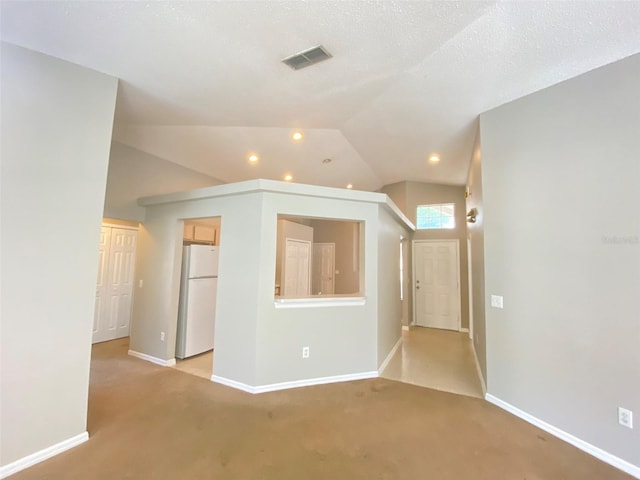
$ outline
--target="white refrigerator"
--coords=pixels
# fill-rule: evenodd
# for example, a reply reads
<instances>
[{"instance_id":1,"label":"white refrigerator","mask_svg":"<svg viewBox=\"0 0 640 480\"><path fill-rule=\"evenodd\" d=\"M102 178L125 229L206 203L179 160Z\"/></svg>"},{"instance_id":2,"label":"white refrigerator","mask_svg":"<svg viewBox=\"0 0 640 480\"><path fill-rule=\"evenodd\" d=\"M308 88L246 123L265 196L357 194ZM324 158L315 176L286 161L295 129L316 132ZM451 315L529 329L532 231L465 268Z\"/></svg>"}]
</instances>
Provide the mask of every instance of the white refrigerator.
<instances>
[{"instance_id":1,"label":"white refrigerator","mask_svg":"<svg viewBox=\"0 0 640 480\"><path fill-rule=\"evenodd\" d=\"M176 344L176 357L182 359L196 355L213 349L214 343L215 319L218 272L219 246L192 245L183 247L182 269Z\"/></svg>"}]
</instances>

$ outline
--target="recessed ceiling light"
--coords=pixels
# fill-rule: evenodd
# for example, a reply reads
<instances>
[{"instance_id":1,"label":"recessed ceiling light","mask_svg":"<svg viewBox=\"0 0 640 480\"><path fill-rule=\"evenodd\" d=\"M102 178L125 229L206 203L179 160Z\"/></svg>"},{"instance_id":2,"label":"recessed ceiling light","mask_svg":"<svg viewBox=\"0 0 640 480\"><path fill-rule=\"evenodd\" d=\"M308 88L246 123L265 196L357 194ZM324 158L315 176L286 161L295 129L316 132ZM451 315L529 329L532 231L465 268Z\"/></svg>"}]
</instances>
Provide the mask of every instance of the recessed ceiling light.
<instances>
[{"instance_id":1,"label":"recessed ceiling light","mask_svg":"<svg viewBox=\"0 0 640 480\"><path fill-rule=\"evenodd\" d=\"M284 180L288 182L292 181L293 178L291 174L287 174L284 176Z\"/></svg>"},{"instance_id":2,"label":"recessed ceiling light","mask_svg":"<svg viewBox=\"0 0 640 480\"><path fill-rule=\"evenodd\" d=\"M297 131L293 133L292 138L293 140L297 141L301 140L303 136L301 132Z\"/></svg>"},{"instance_id":3,"label":"recessed ceiling light","mask_svg":"<svg viewBox=\"0 0 640 480\"><path fill-rule=\"evenodd\" d=\"M257 155L253 154L251 154L248 158L248 159L250 163L254 163L258 162L259 158Z\"/></svg>"},{"instance_id":4,"label":"recessed ceiling light","mask_svg":"<svg viewBox=\"0 0 640 480\"><path fill-rule=\"evenodd\" d=\"M440 160L440 158L438 154L433 154L429 157L429 161L433 163L438 163Z\"/></svg>"},{"instance_id":5,"label":"recessed ceiling light","mask_svg":"<svg viewBox=\"0 0 640 480\"><path fill-rule=\"evenodd\" d=\"M346 188L348 189L352 189L353 187L353 185L351 184L347 184Z\"/></svg>"}]
</instances>

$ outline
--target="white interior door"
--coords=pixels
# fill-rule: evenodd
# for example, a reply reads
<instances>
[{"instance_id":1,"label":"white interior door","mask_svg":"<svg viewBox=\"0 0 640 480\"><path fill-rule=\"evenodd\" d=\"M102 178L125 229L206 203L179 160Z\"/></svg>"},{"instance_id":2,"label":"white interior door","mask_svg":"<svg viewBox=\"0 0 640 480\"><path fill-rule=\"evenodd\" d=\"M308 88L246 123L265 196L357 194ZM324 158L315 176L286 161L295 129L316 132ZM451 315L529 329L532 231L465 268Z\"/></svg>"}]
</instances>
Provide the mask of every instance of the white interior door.
<instances>
[{"instance_id":1,"label":"white interior door","mask_svg":"<svg viewBox=\"0 0 640 480\"><path fill-rule=\"evenodd\" d=\"M313 243L313 250L312 285L312 294L333 295L335 290L335 243Z\"/></svg>"},{"instance_id":2,"label":"white interior door","mask_svg":"<svg viewBox=\"0 0 640 480\"><path fill-rule=\"evenodd\" d=\"M459 262L458 257L458 240L442 240L440 241L414 241L414 282L415 322L418 326L455 330L459 330L460 324Z\"/></svg>"},{"instance_id":3,"label":"white interior door","mask_svg":"<svg viewBox=\"0 0 640 480\"><path fill-rule=\"evenodd\" d=\"M94 318L93 343L129 336L134 275L135 254L137 235L135 230L107 227L102 227L101 232L100 255L100 262L98 279L97 294ZM109 231L105 236L102 231Z\"/></svg>"},{"instance_id":4,"label":"white interior door","mask_svg":"<svg viewBox=\"0 0 640 480\"><path fill-rule=\"evenodd\" d=\"M96 287L96 296L94 308L94 317L92 335L92 342L94 343L106 340L105 335L106 329L103 324L106 320L103 314L105 307L105 303L107 296L108 270L108 261L110 242L111 228L102 226L100 236L97 282Z\"/></svg>"},{"instance_id":5,"label":"white interior door","mask_svg":"<svg viewBox=\"0 0 640 480\"><path fill-rule=\"evenodd\" d=\"M309 296L310 292L310 279L311 243L312 242L287 238L285 242L284 289L284 296L291 297L300 297Z\"/></svg>"}]
</instances>

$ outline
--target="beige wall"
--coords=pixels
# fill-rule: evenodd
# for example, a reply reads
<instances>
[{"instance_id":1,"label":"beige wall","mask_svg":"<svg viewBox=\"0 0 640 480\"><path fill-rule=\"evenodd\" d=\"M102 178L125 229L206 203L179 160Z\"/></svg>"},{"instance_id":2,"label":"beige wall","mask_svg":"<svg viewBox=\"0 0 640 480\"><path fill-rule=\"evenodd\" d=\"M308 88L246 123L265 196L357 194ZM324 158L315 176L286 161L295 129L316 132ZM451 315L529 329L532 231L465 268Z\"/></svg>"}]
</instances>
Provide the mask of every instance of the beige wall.
<instances>
[{"instance_id":1,"label":"beige wall","mask_svg":"<svg viewBox=\"0 0 640 480\"><path fill-rule=\"evenodd\" d=\"M136 290L131 331L131 349L164 360L174 358L182 234L182 219L221 215L223 234L221 243L214 357L214 375L251 387L334 376L372 374L377 370L380 355L379 338L389 345L394 332L385 328L383 337L379 336L377 311L400 311L398 296L379 298L378 262L380 256L391 257L385 245L379 247L379 209L384 207L385 196L363 192L339 192L347 198L332 198L336 190L261 180L248 182L250 193L228 194L237 185L229 184L207 190L213 192L221 192L221 196L188 200L159 204L147 207L147 219L140 231L136 280L144 280L144 287ZM278 215L355 220L364 224L364 248L362 252L364 299L362 303L321 305L283 308L274 299ZM383 280L392 286L400 281L398 276L392 272ZM310 358L301 359L302 346L310 346ZM397 323L396 314L383 317ZM167 333L165 341L160 340L162 331ZM255 185L264 185L267 190L261 190Z\"/></svg>"},{"instance_id":2,"label":"beige wall","mask_svg":"<svg viewBox=\"0 0 640 480\"><path fill-rule=\"evenodd\" d=\"M483 377L486 385L487 374L486 361L485 297L484 262L484 213L482 183L482 154L480 140L480 131L478 130L475 142L469 171L467 187L469 194L466 200L466 212L476 207L477 214L475 223L467 223L467 232L471 250L470 264L472 289L473 343Z\"/></svg>"},{"instance_id":3,"label":"beige wall","mask_svg":"<svg viewBox=\"0 0 640 480\"><path fill-rule=\"evenodd\" d=\"M455 203L456 229L428 230L416 230L411 237L411 240L435 239L458 239L459 243L461 310L461 328L468 328L469 312L467 258L467 245L466 208L464 195L465 187L423 183L419 182L402 182L382 187L381 191L389 196L411 221L416 225L416 209L418 205L448 203ZM412 302L413 285L409 283L407 284L409 316L413 322ZM408 251L409 265L412 265L411 247Z\"/></svg>"},{"instance_id":4,"label":"beige wall","mask_svg":"<svg viewBox=\"0 0 640 480\"><path fill-rule=\"evenodd\" d=\"M3 466L67 440L82 438L86 431L91 335L98 261L98 247L117 85L117 79L39 53L1 43L1 157L2 165L0 215L1 222L2 292L0 302L1 331L0 392L1 417L0 462Z\"/></svg>"},{"instance_id":5,"label":"beige wall","mask_svg":"<svg viewBox=\"0 0 640 480\"><path fill-rule=\"evenodd\" d=\"M141 197L175 192L221 184L222 182L216 179L120 143L113 141L111 147L104 210L104 216L128 220L143 221L145 217L145 209L137 204L137 199Z\"/></svg>"},{"instance_id":6,"label":"beige wall","mask_svg":"<svg viewBox=\"0 0 640 480\"><path fill-rule=\"evenodd\" d=\"M335 273L335 294L356 294L360 292L360 278L359 259L360 241L359 237L360 225L355 222L328 220L321 220L313 219L310 224L314 229L314 242L319 243L335 243L335 268L339 273ZM354 256L356 257L354 265Z\"/></svg>"},{"instance_id":7,"label":"beige wall","mask_svg":"<svg viewBox=\"0 0 640 480\"><path fill-rule=\"evenodd\" d=\"M383 193L387 194L401 211L410 218L408 214L407 203L407 182L405 181L400 182L383 186L380 190Z\"/></svg>"},{"instance_id":8,"label":"beige wall","mask_svg":"<svg viewBox=\"0 0 640 480\"><path fill-rule=\"evenodd\" d=\"M640 468L640 428L628 429L617 424L617 407L622 406L640 414L640 217L637 210L640 172L640 55L633 56L504 105L481 116L482 174L484 220L486 304L490 294L504 295L504 309L486 308L487 373L488 393L574 436Z\"/></svg>"},{"instance_id":9,"label":"beige wall","mask_svg":"<svg viewBox=\"0 0 640 480\"><path fill-rule=\"evenodd\" d=\"M377 324L378 328L378 369L385 360L387 356L401 336L402 316L403 318L402 303L400 297L400 238L407 235L407 231L400 225L386 209L380 209L378 221L378 247L379 251L377 268L378 282L378 307L377 314L378 320Z\"/></svg>"}]
</instances>

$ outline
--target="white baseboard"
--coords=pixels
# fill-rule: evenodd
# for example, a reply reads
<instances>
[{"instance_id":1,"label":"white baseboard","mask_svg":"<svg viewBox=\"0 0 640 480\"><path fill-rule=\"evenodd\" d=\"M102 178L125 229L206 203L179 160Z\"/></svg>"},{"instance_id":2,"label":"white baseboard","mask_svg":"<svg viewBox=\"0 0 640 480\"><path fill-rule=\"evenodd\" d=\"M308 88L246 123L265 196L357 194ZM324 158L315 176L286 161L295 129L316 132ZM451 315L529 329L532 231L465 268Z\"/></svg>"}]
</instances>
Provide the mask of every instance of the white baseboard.
<instances>
[{"instance_id":1,"label":"white baseboard","mask_svg":"<svg viewBox=\"0 0 640 480\"><path fill-rule=\"evenodd\" d=\"M469 328L465 328L461 327L459 330L459 332L463 333L467 333L469 332Z\"/></svg>"},{"instance_id":2,"label":"white baseboard","mask_svg":"<svg viewBox=\"0 0 640 480\"><path fill-rule=\"evenodd\" d=\"M408 325L403 325L402 328L403 331L408 331L410 330L410 326Z\"/></svg>"},{"instance_id":3,"label":"white baseboard","mask_svg":"<svg viewBox=\"0 0 640 480\"><path fill-rule=\"evenodd\" d=\"M86 431L82 433L63 441L24 457L1 467L0 468L0 479L3 479L18 472L43 461L61 453L87 441L89 437Z\"/></svg>"},{"instance_id":4,"label":"white baseboard","mask_svg":"<svg viewBox=\"0 0 640 480\"><path fill-rule=\"evenodd\" d=\"M171 367L176 365L176 359L174 358L167 360L161 359L156 357L132 350L128 350L128 355L162 366Z\"/></svg>"},{"instance_id":5,"label":"white baseboard","mask_svg":"<svg viewBox=\"0 0 640 480\"><path fill-rule=\"evenodd\" d=\"M483 394L484 395L486 396L487 389L485 380L481 369L476 350L472 339L471 344L473 353L478 376L480 380Z\"/></svg>"},{"instance_id":6,"label":"white baseboard","mask_svg":"<svg viewBox=\"0 0 640 480\"><path fill-rule=\"evenodd\" d=\"M387 366L402 343L402 336L401 336L391 350L385 359L379 367L378 371L379 376L384 370Z\"/></svg>"},{"instance_id":7,"label":"white baseboard","mask_svg":"<svg viewBox=\"0 0 640 480\"><path fill-rule=\"evenodd\" d=\"M233 388L249 393L254 394L259 393L255 389L257 388L247 384L233 380L223 377L218 376L214 374L210 379L213 382L217 383Z\"/></svg>"},{"instance_id":8,"label":"white baseboard","mask_svg":"<svg viewBox=\"0 0 640 480\"><path fill-rule=\"evenodd\" d=\"M636 478L640 479L640 467L632 464L589 443L535 417L500 399L490 394L486 394L485 399L489 402L505 410L537 427L591 455L615 467Z\"/></svg>"},{"instance_id":9,"label":"white baseboard","mask_svg":"<svg viewBox=\"0 0 640 480\"><path fill-rule=\"evenodd\" d=\"M257 386L253 386L215 375L211 375L211 381L244 391L252 394L256 394L288 389L325 384L374 378L378 377L378 371L371 371L369 372L332 376L286 382Z\"/></svg>"}]
</instances>

